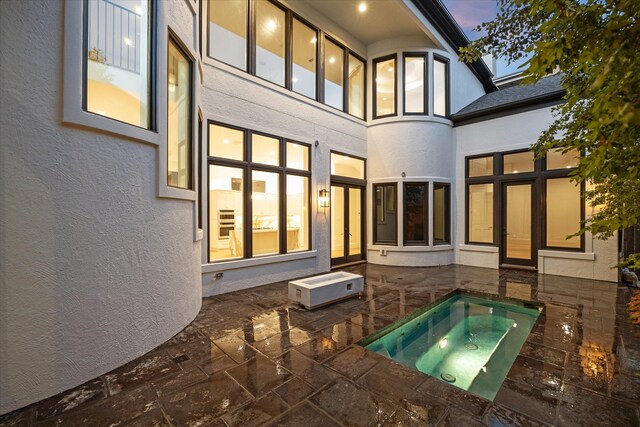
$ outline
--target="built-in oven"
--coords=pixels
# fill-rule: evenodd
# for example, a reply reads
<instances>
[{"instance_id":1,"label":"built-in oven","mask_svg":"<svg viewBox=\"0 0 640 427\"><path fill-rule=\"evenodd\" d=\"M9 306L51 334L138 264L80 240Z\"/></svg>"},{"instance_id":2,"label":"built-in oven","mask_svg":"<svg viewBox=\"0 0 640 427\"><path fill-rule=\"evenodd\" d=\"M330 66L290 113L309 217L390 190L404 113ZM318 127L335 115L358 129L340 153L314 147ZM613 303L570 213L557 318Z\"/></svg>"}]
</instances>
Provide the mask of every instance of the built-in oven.
<instances>
[{"instance_id":1,"label":"built-in oven","mask_svg":"<svg viewBox=\"0 0 640 427\"><path fill-rule=\"evenodd\" d=\"M231 231L235 228L235 211L227 209L219 209L218 212L218 237L220 240L229 239Z\"/></svg>"}]
</instances>

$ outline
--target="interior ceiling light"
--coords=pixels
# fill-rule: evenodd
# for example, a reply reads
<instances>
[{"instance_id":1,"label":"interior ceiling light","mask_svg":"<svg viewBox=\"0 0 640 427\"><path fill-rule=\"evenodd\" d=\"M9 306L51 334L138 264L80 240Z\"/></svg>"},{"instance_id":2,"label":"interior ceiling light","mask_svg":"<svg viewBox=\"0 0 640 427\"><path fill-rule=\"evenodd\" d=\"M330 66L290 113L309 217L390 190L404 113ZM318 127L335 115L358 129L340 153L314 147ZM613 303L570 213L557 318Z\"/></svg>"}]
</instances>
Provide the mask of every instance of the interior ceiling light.
<instances>
[{"instance_id":1,"label":"interior ceiling light","mask_svg":"<svg viewBox=\"0 0 640 427\"><path fill-rule=\"evenodd\" d=\"M317 42L317 38L315 37L313 37L310 42L310 43L315 44Z\"/></svg>"},{"instance_id":2,"label":"interior ceiling light","mask_svg":"<svg viewBox=\"0 0 640 427\"><path fill-rule=\"evenodd\" d=\"M388 70L388 72L393 72L393 67L389 67Z\"/></svg>"},{"instance_id":3,"label":"interior ceiling light","mask_svg":"<svg viewBox=\"0 0 640 427\"><path fill-rule=\"evenodd\" d=\"M277 25L275 21L273 20L269 20L266 25L266 26L268 30L274 32L277 27Z\"/></svg>"},{"instance_id":4,"label":"interior ceiling light","mask_svg":"<svg viewBox=\"0 0 640 427\"><path fill-rule=\"evenodd\" d=\"M334 57L330 57L329 60L330 63L335 63L335 59Z\"/></svg>"},{"instance_id":5,"label":"interior ceiling light","mask_svg":"<svg viewBox=\"0 0 640 427\"><path fill-rule=\"evenodd\" d=\"M358 8L359 12L363 13L364 12L367 10L367 6L365 2L361 2L358 6Z\"/></svg>"}]
</instances>

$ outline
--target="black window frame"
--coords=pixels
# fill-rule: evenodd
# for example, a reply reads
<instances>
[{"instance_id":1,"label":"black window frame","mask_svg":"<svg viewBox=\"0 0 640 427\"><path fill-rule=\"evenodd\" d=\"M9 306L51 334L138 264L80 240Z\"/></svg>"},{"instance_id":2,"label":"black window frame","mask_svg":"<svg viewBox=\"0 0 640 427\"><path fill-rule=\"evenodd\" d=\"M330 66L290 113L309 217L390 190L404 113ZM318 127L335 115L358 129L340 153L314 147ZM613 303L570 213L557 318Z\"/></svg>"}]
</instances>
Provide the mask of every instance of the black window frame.
<instances>
[{"instance_id":1,"label":"black window frame","mask_svg":"<svg viewBox=\"0 0 640 427\"><path fill-rule=\"evenodd\" d=\"M403 183L403 246L429 246L429 231L429 182L407 181ZM407 199L406 195L408 186L421 186L424 188L423 195L423 220L424 240L411 240L407 239L408 222L407 219Z\"/></svg>"},{"instance_id":2,"label":"black window frame","mask_svg":"<svg viewBox=\"0 0 640 427\"><path fill-rule=\"evenodd\" d=\"M172 43L189 62L189 91L190 97L188 127L189 137L188 159L189 163L189 183L188 187L184 187L169 185L168 180L168 175L165 177L167 186L173 188L191 191L195 191L195 181L194 176L195 168L193 162L194 152L193 112L195 103L194 82L194 73L195 59L190 53L186 46L173 31L169 28L167 40L167 59L168 55L169 47ZM169 169L168 160L168 121L167 124L167 166L167 173ZM169 87L167 78L167 107L168 105L168 97Z\"/></svg>"},{"instance_id":3,"label":"black window frame","mask_svg":"<svg viewBox=\"0 0 640 427\"><path fill-rule=\"evenodd\" d=\"M157 82L158 57L157 50L158 45L157 20L157 9L155 0L148 0L149 4L149 29L147 35L149 39L149 72L148 76L149 86L148 92L149 96L148 103L149 107L148 116L148 127L143 127L104 115L100 115L94 112L88 110L88 84L88 57L89 19L89 0L82 0L83 25L82 36L83 37L82 44L82 91L81 108L84 112L102 117L129 126L154 132L158 131L157 110L157 98L156 94Z\"/></svg>"},{"instance_id":4,"label":"black window frame","mask_svg":"<svg viewBox=\"0 0 640 427\"><path fill-rule=\"evenodd\" d=\"M504 174L504 155L531 151L527 148L505 151L484 153L465 157L465 244L484 246L499 246L501 241L500 231L500 224L502 212L502 203L500 191L504 183L526 180L532 182L534 187L539 189L536 195L536 204L531 207L537 209L538 213L533 228L532 245L540 250L564 251L569 252L585 252L585 238L584 234L580 236L580 248L553 247L546 244L546 230L547 214L546 210L547 192L546 180L550 179L571 177L575 171L577 167L550 170L546 170L546 158L534 159L534 170L530 172L524 172ZM469 241L469 186L475 184L493 184L493 243ZM493 174L479 177L469 177L469 159L493 156ZM585 222L586 208L586 201L584 196L585 184L581 183L580 189L581 195L581 224Z\"/></svg>"},{"instance_id":5,"label":"black window frame","mask_svg":"<svg viewBox=\"0 0 640 427\"><path fill-rule=\"evenodd\" d=\"M244 160L237 160L211 156L207 149L207 177L206 181L207 201L207 222L208 226L207 241L207 262L216 264L244 259L257 259L269 256L290 254L291 253L306 252L312 250L312 166L311 145L306 143L275 135L213 120L207 120L207 143L209 147L211 134L210 129L211 125L237 130L243 132L243 146ZM211 260L211 216L210 212L211 204L209 186L210 179L209 170L209 165L238 168L243 170L243 249L242 257L219 260ZM279 177L278 232L278 253L254 256L252 241L252 174L253 170L273 173L277 173ZM307 238L308 248L291 251L287 251L287 214L286 179L287 175L307 177L308 181ZM279 157L279 166L252 162L252 138L253 134L278 139L280 148ZM298 144L309 148L309 169L305 170L286 167L286 148L287 142Z\"/></svg>"},{"instance_id":6,"label":"black window frame","mask_svg":"<svg viewBox=\"0 0 640 427\"><path fill-rule=\"evenodd\" d=\"M378 119L392 117L396 117L398 114L398 70L397 66L398 62L398 56L396 52L392 54L372 59L372 110L372 119ZM394 98L393 102L394 108L394 113L382 115L377 115L377 63L393 60L394 64Z\"/></svg>"},{"instance_id":7,"label":"black window frame","mask_svg":"<svg viewBox=\"0 0 640 427\"><path fill-rule=\"evenodd\" d=\"M373 204L372 208L373 220L373 228L372 236L374 245L397 246L398 244L398 187L397 182L390 182L384 183L374 183L372 186L372 200ZM394 187L394 198L393 198L396 216L394 227L394 232L395 240L379 240L377 234L377 214L378 210L376 205L377 199L377 187ZM386 195L383 189L383 203L386 199Z\"/></svg>"},{"instance_id":8,"label":"black window frame","mask_svg":"<svg viewBox=\"0 0 640 427\"><path fill-rule=\"evenodd\" d=\"M434 246L439 245L451 245L451 184L443 182L433 182L433 207L432 212L433 242ZM436 240L435 225L435 210L436 206L435 199L435 191L441 188L445 189L444 206L445 211L444 216L444 230L445 238Z\"/></svg>"},{"instance_id":9,"label":"black window frame","mask_svg":"<svg viewBox=\"0 0 640 427\"><path fill-rule=\"evenodd\" d=\"M256 75L256 0L247 0L247 18L246 69L236 67L210 55L209 5L211 0L200 0L207 1L206 9L205 23L201 23L200 33L202 33L202 25L206 26L207 51L203 54L208 58L256 77L262 82L286 89L307 99L311 99L335 110L340 111L365 122L367 118L367 60L330 34L276 0L265 0L285 11L285 80L283 86ZM316 31L317 35L316 52L316 98L311 98L292 89L293 58L292 54L293 36L293 18L298 20ZM325 69L324 64L325 51L324 42L325 38L329 39L344 51L343 60L343 108L339 109L325 103L324 88ZM349 112L348 83L348 68L350 54L364 63L364 84L363 89L364 105L362 118Z\"/></svg>"},{"instance_id":10,"label":"black window frame","mask_svg":"<svg viewBox=\"0 0 640 427\"><path fill-rule=\"evenodd\" d=\"M402 79L403 101L402 99L403 111L403 115L408 116L424 116L429 114L428 103L429 98L428 81L428 52L403 52L402 61L403 66ZM406 107L406 62L407 58L422 58L424 62L423 79L423 112L407 112Z\"/></svg>"},{"instance_id":11,"label":"black window frame","mask_svg":"<svg viewBox=\"0 0 640 427\"><path fill-rule=\"evenodd\" d=\"M432 73L434 76L434 81L433 100L434 98L433 116L436 117L448 118L450 114L450 60L443 56L437 54L433 54L433 59L434 63L439 61L445 65L445 115L436 114L435 101L435 95L436 91L435 84L435 63L432 68L434 70Z\"/></svg>"}]
</instances>

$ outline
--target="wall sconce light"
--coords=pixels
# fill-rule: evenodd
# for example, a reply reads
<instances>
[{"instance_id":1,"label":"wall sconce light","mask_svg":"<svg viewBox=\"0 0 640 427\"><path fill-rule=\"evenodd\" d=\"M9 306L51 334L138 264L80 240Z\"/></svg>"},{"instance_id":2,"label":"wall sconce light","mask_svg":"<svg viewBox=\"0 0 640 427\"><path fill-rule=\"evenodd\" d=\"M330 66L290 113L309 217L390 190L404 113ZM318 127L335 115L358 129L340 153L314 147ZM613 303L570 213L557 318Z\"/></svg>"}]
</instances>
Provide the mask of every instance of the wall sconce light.
<instances>
[{"instance_id":1,"label":"wall sconce light","mask_svg":"<svg viewBox=\"0 0 640 427\"><path fill-rule=\"evenodd\" d=\"M329 207L329 191L326 189L320 189L319 194L318 203L320 207L325 208Z\"/></svg>"}]
</instances>

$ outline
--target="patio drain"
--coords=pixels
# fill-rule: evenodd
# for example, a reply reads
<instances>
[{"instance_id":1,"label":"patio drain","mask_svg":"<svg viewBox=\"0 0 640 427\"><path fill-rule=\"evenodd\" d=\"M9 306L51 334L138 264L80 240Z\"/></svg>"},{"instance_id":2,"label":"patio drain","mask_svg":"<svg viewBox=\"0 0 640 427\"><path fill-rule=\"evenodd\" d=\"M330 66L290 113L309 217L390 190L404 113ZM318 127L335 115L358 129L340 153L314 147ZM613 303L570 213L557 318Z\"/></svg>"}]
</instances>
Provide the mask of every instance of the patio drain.
<instances>
[{"instance_id":1,"label":"patio drain","mask_svg":"<svg viewBox=\"0 0 640 427\"><path fill-rule=\"evenodd\" d=\"M479 348L478 345L477 345L473 343L467 343L463 346L468 350L477 350Z\"/></svg>"}]
</instances>

